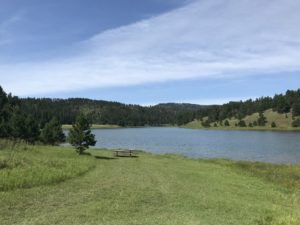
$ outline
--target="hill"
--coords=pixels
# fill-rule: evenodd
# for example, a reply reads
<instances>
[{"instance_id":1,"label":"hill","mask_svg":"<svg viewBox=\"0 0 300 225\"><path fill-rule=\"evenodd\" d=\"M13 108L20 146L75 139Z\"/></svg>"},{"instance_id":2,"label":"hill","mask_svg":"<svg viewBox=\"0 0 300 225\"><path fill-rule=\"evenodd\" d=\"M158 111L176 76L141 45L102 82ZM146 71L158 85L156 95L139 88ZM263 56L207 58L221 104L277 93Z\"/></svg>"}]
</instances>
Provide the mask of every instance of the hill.
<instances>
[{"instance_id":1,"label":"hill","mask_svg":"<svg viewBox=\"0 0 300 225\"><path fill-rule=\"evenodd\" d=\"M62 124L72 124L75 120L76 116L81 113L85 114L93 124L105 124L123 126L143 126L147 125L154 126L158 126L168 124L178 124L178 118L182 115L189 115L189 119L198 110L202 108L202 106L191 104L178 104L174 103L160 104L153 106L144 107L139 105L125 104L117 102L104 101L100 100L95 100L80 98L60 99L38 98L28 98L24 99L20 99L20 108L25 113L33 116L43 124L55 117L59 119Z\"/></svg>"},{"instance_id":2,"label":"hill","mask_svg":"<svg viewBox=\"0 0 300 225\"><path fill-rule=\"evenodd\" d=\"M220 124L226 119L233 123L237 120L251 120L251 116L271 109L278 114L269 114L269 122L274 122L280 126L286 120L281 116L291 114L289 118L296 119L300 114L300 89L295 91L289 90L284 94L277 94L273 97L262 97L254 100L250 99L245 101L231 102L221 105L206 105L208 106L184 103L165 103L146 107L144 106L99 100L94 100L82 98L59 99L41 98L19 98L5 93L0 86L0 115L3 115L4 121L0 121L3 127L11 124L12 116L17 112L25 118L34 118L34 122L41 128L55 116L61 124L72 124L79 114L84 114L92 124L127 127L142 126L152 126L175 125L180 126L191 123L192 121L205 120L207 123ZM295 127L300 127L300 119L295 121L290 121L289 124L294 123ZM288 127L287 125L282 125L282 129ZM197 124L192 126L199 127Z\"/></svg>"},{"instance_id":3,"label":"hill","mask_svg":"<svg viewBox=\"0 0 300 225\"><path fill-rule=\"evenodd\" d=\"M300 131L300 127L293 127L292 124L293 120L294 122L293 116L291 112L287 113L281 113L275 112L271 109L270 109L263 111L263 114L266 118L266 122L265 126L257 126L249 127L249 124L254 124L257 120L259 117L259 113L254 113L250 115L245 116L244 118L238 119L233 117L224 119L222 122L209 122L209 128L214 129L235 129L242 130L240 129L255 130L289 130ZM208 120L208 117L204 117L203 120L199 120L195 119L195 120L184 125L182 127L196 129L208 128L207 126L203 126L203 125L202 121L204 121ZM246 127L241 127L237 125L241 120L245 121L246 125ZM225 126L224 123L225 119L229 122L229 126ZM272 126L273 121L276 125L276 127L272 127Z\"/></svg>"}]
</instances>

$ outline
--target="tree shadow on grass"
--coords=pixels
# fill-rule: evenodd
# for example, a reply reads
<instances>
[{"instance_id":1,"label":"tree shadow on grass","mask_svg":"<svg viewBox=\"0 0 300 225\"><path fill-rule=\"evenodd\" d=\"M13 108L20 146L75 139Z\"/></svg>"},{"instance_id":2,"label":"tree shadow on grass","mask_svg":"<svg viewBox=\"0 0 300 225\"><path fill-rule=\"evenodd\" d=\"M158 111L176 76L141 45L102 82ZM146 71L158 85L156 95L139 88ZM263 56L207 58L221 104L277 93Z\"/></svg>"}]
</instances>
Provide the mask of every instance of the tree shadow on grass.
<instances>
[{"instance_id":1,"label":"tree shadow on grass","mask_svg":"<svg viewBox=\"0 0 300 225\"><path fill-rule=\"evenodd\" d=\"M119 155L115 157L120 158L137 158L140 156L134 155L130 156L124 155Z\"/></svg>"},{"instance_id":2,"label":"tree shadow on grass","mask_svg":"<svg viewBox=\"0 0 300 225\"><path fill-rule=\"evenodd\" d=\"M103 156L95 156L96 159L103 160L113 160L118 158L109 157Z\"/></svg>"}]
</instances>

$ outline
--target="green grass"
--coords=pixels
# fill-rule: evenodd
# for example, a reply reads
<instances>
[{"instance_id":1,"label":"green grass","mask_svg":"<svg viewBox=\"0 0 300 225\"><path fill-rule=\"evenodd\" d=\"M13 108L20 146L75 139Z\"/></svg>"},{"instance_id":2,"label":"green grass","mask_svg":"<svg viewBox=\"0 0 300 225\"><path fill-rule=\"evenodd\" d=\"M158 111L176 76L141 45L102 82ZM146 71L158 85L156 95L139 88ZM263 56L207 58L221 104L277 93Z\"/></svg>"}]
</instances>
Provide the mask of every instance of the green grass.
<instances>
[{"instance_id":1,"label":"green grass","mask_svg":"<svg viewBox=\"0 0 300 225\"><path fill-rule=\"evenodd\" d=\"M120 126L116 125L100 124L93 124L92 127L92 129L110 129L121 128ZM73 127L71 126L73 125L65 124L61 127L64 129L70 129Z\"/></svg>"},{"instance_id":2,"label":"green grass","mask_svg":"<svg viewBox=\"0 0 300 225\"><path fill-rule=\"evenodd\" d=\"M90 150L91 156L77 156L71 148L57 148L36 146L28 149L16 157L22 159L27 153L29 158L34 157L33 163L39 171L28 170L26 176L33 174L40 178L39 174L47 170L51 171L52 166L47 166L47 160L65 160L69 157L78 163L73 167L80 167L88 162L93 168L80 176L60 182L53 179L53 183L49 185L42 182L38 185L31 188L20 188L0 192L0 224L45 225L51 224L94 225L154 225L251 225L300 225L300 219L299 166L291 166L244 162L236 162L225 160L194 160L174 155L155 155L142 153L136 158L112 158L112 152L103 150ZM2 160L8 157L9 150L1 151L0 154ZM11 165L16 169L22 171L17 165ZM0 174L0 180L8 179ZM67 165L71 161L66 161ZM54 177L60 174L56 173Z\"/></svg>"},{"instance_id":3,"label":"green grass","mask_svg":"<svg viewBox=\"0 0 300 225\"><path fill-rule=\"evenodd\" d=\"M208 161L222 165L227 166L233 169L238 172L245 172L253 176L260 177L267 181L289 188L297 190L300 190L300 165L275 164L258 162L240 161L232 161L220 159L213 159Z\"/></svg>"},{"instance_id":4,"label":"green grass","mask_svg":"<svg viewBox=\"0 0 300 225\"><path fill-rule=\"evenodd\" d=\"M0 151L0 191L11 190L17 188L27 188L47 184L51 184L63 181L70 178L76 177L87 172L95 166L95 162L90 157L84 156L79 158L74 152L62 150L61 147L35 146L27 146L22 144L13 147L13 149L10 147Z\"/></svg>"},{"instance_id":5,"label":"green grass","mask_svg":"<svg viewBox=\"0 0 300 225\"><path fill-rule=\"evenodd\" d=\"M219 123L217 123L218 127L214 127L214 123L210 123L211 127L205 129L211 129L232 130L260 130L265 131L263 130L269 131L267 130L274 131L300 131L300 130L299 126L298 128L292 127L292 121L293 121L291 113L284 114L280 114L276 112L274 112L270 109L264 112L264 114L267 119L267 123L266 125L262 127L258 126L252 127L236 127L235 124L239 122L239 120L235 118L230 118L228 119L230 126L226 127L227 126L223 126ZM181 127L187 128L196 129L203 129L202 123L198 120L195 120L191 122ZM247 116L243 119L246 123L247 124L252 123L258 119L258 113L254 113L254 114ZM276 127L274 128L271 127L272 122L276 122ZM206 119L208 118L204 118L204 120Z\"/></svg>"}]
</instances>

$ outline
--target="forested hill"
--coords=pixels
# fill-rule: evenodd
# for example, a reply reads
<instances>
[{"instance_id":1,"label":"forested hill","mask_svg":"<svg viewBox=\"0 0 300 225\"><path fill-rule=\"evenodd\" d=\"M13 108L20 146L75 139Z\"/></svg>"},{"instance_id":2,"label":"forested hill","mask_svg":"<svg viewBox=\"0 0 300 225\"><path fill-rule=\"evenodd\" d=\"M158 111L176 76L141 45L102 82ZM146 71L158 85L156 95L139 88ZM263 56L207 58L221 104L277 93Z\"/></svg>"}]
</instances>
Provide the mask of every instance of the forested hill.
<instances>
[{"instance_id":1,"label":"forested hill","mask_svg":"<svg viewBox=\"0 0 300 225\"><path fill-rule=\"evenodd\" d=\"M145 107L137 105L128 105L117 102L113 102L80 98L60 99L36 98L28 98L24 99L21 99L21 110L27 114L31 114L39 121L43 124L52 118L57 117L61 123L68 124L72 124L79 113L84 113L90 120L93 124L113 124L123 126L140 126L151 125L149 126L168 124L183 124L192 120L197 111L206 106L202 106L193 104L177 104L173 103L161 104L153 106Z\"/></svg>"},{"instance_id":2,"label":"forested hill","mask_svg":"<svg viewBox=\"0 0 300 225\"><path fill-rule=\"evenodd\" d=\"M154 106L144 107L137 105L128 105L116 102L85 99L81 98L61 99L37 99L33 98L21 99L21 110L26 113L33 115L36 119L42 123L49 121L53 117L57 117L63 124L70 124L74 122L76 116L80 113L86 114L92 123L99 124L114 124L122 126L135 126L172 124L183 125L195 119L201 119L207 117L207 122L223 121L227 118L233 118L241 119L248 115L258 112L262 112L268 109L272 109L279 113L286 113L293 111L294 116L300 115L300 89L293 91L289 90L284 94L280 94L273 97L262 97L254 100L250 99L246 101L232 102L222 105L218 105L204 106L192 104L181 104L171 103L159 104Z\"/></svg>"},{"instance_id":3,"label":"forested hill","mask_svg":"<svg viewBox=\"0 0 300 225\"><path fill-rule=\"evenodd\" d=\"M222 123L229 118L235 118L240 121L247 116L256 113L264 114L263 112L270 109L281 114L292 113L294 121L300 116L300 89L296 90L289 90L284 94L277 94L272 97L262 97L254 100L250 99L246 101L230 102L226 104L205 106L193 104L186 104L168 103L151 106L130 105L117 102L113 102L80 98L60 99L38 98L33 98L19 99L20 105L20 110L25 114L33 116L42 126L54 117L58 118L62 124L71 124L75 121L75 117L80 113L84 113L93 124L109 124L123 126L144 126L146 125L153 126L169 124L180 125L186 124L196 119L201 121L205 121L208 124L214 122Z\"/></svg>"},{"instance_id":4,"label":"forested hill","mask_svg":"<svg viewBox=\"0 0 300 225\"><path fill-rule=\"evenodd\" d=\"M217 122L221 123L228 119L233 118L240 120L255 113L259 113L261 119L263 120L264 115L262 114L267 110L271 110L280 114L284 114L291 113L293 117L293 120L297 119L300 115L300 89L294 91L289 89L285 94L277 94L272 97L264 97L258 98L254 100L250 99L245 101L233 102L217 106L212 106L202 109L198 110L194 116L194 119L203 120L205 118L204 126L210 124L208 123ZM265 123L261 123L262 125Z\"/></svg>"}]
</instances>

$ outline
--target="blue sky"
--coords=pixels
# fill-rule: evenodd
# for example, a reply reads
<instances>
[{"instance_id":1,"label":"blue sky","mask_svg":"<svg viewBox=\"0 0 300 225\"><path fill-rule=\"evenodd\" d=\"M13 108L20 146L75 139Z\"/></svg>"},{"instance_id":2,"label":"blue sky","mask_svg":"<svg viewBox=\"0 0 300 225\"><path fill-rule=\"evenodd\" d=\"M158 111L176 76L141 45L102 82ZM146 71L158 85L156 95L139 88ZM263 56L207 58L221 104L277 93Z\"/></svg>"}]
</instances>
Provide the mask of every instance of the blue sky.
<instances>
[{"instance_id":1,"label":"blue sky","mask_svg":"<svg viewBox=\"0 0 300 225\"><path fill-rule=\"evenodd\" d=\"M187 102L203 104L220 104L228 101L260 97L284 92L288 89L300 89L300 2L296 0L169 0L100 0L26 0L1 0L0 5L0 84L7 91L19 96L46 97L83 97L149 105L161 102Z\"/></svg>"}]
</instances>

